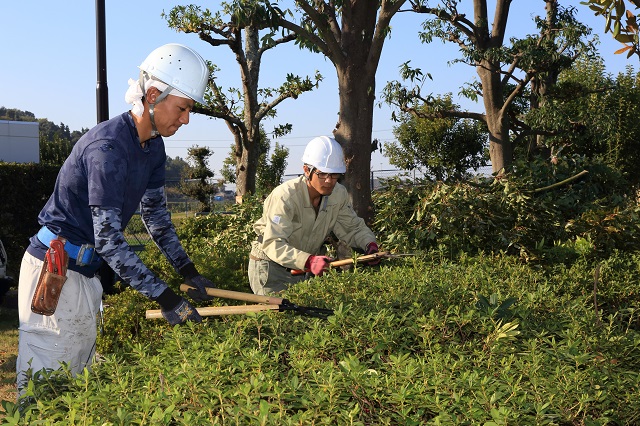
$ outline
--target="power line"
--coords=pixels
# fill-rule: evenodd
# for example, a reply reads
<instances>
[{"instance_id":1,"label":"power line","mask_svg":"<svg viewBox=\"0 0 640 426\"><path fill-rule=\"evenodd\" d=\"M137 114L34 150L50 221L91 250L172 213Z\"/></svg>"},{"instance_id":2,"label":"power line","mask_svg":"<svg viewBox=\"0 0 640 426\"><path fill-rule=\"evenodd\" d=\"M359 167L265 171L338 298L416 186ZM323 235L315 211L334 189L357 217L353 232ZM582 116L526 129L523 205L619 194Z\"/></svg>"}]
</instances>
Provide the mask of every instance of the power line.
<instances>
[{"instance_id":1,"label":"power line","mask_svg":"<svg viewBox=\"0 0 640 426\"><path fill-rule=\"evenodd\" d=\"M231 139L180 139L176 138L176 139L171 138L169 141L184 142L227 142L232 143L235 141ZM311 136L286 136L280 137L273 139L276 141L290 139L303 139L307 140L316 137L317 135ZM391 131L394 129L384 129L380 130L373 130L372 133L378 133ZM301 146L306 146L305 144Z\"/></svg>"}]
</instances>

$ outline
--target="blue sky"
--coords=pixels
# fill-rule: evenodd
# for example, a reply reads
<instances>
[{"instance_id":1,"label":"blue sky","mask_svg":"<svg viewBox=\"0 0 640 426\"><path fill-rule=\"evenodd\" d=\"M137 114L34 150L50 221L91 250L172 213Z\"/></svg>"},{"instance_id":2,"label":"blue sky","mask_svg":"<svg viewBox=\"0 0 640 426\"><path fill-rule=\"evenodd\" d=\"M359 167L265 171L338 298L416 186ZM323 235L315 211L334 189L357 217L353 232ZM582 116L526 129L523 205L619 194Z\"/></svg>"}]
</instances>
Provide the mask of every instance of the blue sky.
<instances>
[{"instance_id":1,"label":"blue sky","mask_svg":"<svg viewBox=\"0 0 640 426\"><path fill-rule=\"evenodd\" d=\"M0 70L0 106L30 111L57 124L63 122L73 130L91 127L97 122L96 101L96 54L95 1L75 0L60 2L40 0L4 1L0 9L0 30L2 66ZM128 78L137 78L137 67L152 50L165 43L176 42L190 46L219 67L218 82L225 87L239 87L238 67L228 48L214 48L198 39L197 35L177 33L168 28L161 14L177 4L197 4L214 10L220 2L195 1L180 3L173 1L142 1L106 0L107 72L109 96L109 117L115 116L129 109L124 99ZM290 149L288 173L298 173L301 168L300 158L305 144L316 135L331 134L337 119L338 105L337 80L333 65L322 56L304 52L292 45L273 49L263 57L261 87L277 87L288 73L312 76L317 69L325 77L319 89L302 95L298 100L287 100L279 107L276 119L263 122L268 132L277 124L292 123L294 132L277 141ZM387 81L399 78L398 67L410 59L412 65L432 74L433 78L423 90L437 94L452 93L455 101L467 109L481 111L479 107L457 96L461 84L476 79L475 69L461 64L451 66L447 63L457 57L457 47L436 41L429 45L422 45L416 36L423 18L410 13L402 13L393 17L391 37L385 43L377 77L377 91L378 96ZM194 145L209 146L214 152L209 164L217 175L232 142L232 137L224 122L194 115L190 123L166 141L168 155L186 158L187 148ZM622 71L628 64L638 68L638 59L612 54L620 46L607 34L603 34L603 20L592 15L591 11L576 0L561 3L576 6L580 20L593 28L600 39L599 49L609 72L615 74ZM513 0L508 27L509 36L520 36L534 31L532 16L543 14L544 2L540 0ZM393 140L390 108L383 106L375 110L373 136L382 141ZM374 152L371 164L372 170L391 169L383 155Z\"/></svg>"}]
</instances>

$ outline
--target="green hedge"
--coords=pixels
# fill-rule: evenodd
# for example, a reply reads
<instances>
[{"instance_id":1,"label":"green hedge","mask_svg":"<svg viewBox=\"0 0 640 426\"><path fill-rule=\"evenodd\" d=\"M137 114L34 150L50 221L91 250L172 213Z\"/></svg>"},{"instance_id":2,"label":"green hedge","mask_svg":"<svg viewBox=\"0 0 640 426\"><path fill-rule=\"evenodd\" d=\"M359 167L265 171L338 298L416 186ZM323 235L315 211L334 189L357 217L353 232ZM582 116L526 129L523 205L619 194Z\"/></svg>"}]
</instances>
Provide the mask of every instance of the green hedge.
<instances>
[{"instance_id":1,"label":"green hedge","mask_svg":"<svg viewBox=\"0 0 640 426\"><path fill-rule=\"evenodd\" d=\"M632 425L640 423L640 332L640 286L635 278L640 257L636 254L617 253L601 265L598 284L594 293L593 272L595 265L581 261L572 266L559 265L548 271L521 263L516 257L479 255L451 260L434 255L391 260L376 269L360 267L350 272L335 272L298 284L285 295L297 304L333 308L336 314L325 321L289 313L265 313L208 318L204 323L170 327L162 320L146 320L138 313L148 340L128 343L96 365L93 371L74 378L55 374L29 391L35 403L25 405L22 417L13 402L3 402L7 424L212 425L510 425ZM120 328L124 336L136 331Z\"/></svg>"},{"instance_id":2,"label":"green hedge","mask_svg":"<svg viewBox=\"0 0 640 426\"><path fill-rule=\"evenodd\" d=\"M37 217L53 190L55 182L60 166L49 166L32 163L21 164L0 162L0 198L2 205L0 209L0 237L8 254L8 274L17 279L23 253L28 244L28 240L39 228Z\"/></svg>"}]
</instances>

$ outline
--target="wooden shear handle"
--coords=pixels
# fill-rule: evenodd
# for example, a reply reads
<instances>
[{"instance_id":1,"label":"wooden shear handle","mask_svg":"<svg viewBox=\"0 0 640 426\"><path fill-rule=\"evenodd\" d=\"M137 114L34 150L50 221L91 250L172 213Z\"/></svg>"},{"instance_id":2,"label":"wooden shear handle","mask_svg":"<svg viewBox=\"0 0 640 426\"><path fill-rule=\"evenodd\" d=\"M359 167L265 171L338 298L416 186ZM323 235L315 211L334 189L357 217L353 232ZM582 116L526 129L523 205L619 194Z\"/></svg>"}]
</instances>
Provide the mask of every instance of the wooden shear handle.
<instances>
[{"instance_id":1,"label":"wooden shear handle","mask_svg":"<svg viewBox=\"0 0 640 426\"><path fill-rule=\"evenodd\" d=\"M207 294L211 296L228 299L257 303L261 303L275 305L281 305L284 299L272 296L254 295L256 294L213 288L207 288ZM186 284L180 284L180 290L184 292L194 288Z\"/></svg>"}]
</instances>

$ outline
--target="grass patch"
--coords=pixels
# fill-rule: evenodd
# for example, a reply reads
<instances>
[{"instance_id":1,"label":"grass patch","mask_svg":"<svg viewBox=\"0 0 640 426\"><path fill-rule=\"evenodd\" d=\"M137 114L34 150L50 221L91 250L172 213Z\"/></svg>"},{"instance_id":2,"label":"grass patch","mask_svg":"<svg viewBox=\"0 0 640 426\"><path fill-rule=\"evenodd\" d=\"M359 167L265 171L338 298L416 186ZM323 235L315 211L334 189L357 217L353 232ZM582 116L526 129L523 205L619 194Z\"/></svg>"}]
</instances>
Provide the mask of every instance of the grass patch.
<instances>
[{"instance_id":1,"label":"grass patch","mask_svg":"<svg viewBox=\"0 0 640 426\"><path fill-rule=\"evenodd\" d=\"M18 310L4 307L0 307L0 400L6 400L15 401L16 395L16 390L15 385L16 381L15 366L18 349ZM0 418L4 417L4 413L0 412Z\"/></svg>"}]
</instances>

